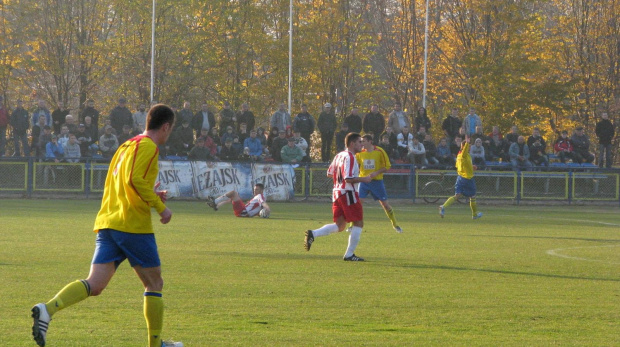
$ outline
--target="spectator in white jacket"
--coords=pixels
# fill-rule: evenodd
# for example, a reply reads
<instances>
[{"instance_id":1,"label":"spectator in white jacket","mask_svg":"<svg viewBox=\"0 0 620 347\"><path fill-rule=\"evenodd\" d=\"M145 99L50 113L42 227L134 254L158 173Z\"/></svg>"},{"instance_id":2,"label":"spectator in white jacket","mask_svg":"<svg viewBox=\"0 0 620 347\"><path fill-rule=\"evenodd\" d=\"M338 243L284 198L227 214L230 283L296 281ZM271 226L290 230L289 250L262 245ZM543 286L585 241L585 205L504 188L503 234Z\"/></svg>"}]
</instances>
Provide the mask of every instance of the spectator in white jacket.
<instances>
[{"instance_id":1,"label":"spectator in white jacket","mask_svg":"<svg viewBox=\"0 0 620 347\"><path fill-rule=\"evenodd\" d=\"M421 166L423 169L428 163L426 157L426 153L424 145L418 140L415 136L409 143L408 148L408 152L407 156L409 160L409 162L413 164L417 167Z\"/></svg>"}]
</instances>

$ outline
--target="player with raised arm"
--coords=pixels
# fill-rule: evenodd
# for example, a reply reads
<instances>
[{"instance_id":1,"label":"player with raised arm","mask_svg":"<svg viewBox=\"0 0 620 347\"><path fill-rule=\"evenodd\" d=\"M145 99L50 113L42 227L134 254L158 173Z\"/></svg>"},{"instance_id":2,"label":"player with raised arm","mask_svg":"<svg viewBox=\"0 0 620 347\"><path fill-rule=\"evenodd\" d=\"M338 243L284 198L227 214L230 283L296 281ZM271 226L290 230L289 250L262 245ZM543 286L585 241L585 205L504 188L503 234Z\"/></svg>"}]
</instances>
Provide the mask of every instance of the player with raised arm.
<instances>
[{"instance_id":1,"label":"player with raised arm","mask_svg":"<svg viewBox=\"0 0 620 347\"><path fill-rule=\"evenodd\" d=\"M161 274L161 267L151 219L151 208L155 209L160 216L160 222L165 225L171 220L172 212L165 205L165 191L158 191L158 145L165 144L173 129L176 114L166 105L156 105L147 113L146 128L144 133L129 140L120 146L111 160L106 179L102 202L93 229L97 233L96 246L88 278L69 283L48 302L35 305L32 309L33 324L32 331L34 339L39 346L45 346L47 330L52 316L61 310L92 296L98 296L106 287L115 273L118 266L127 258L144 286L144 314L147 325L149 347L171 346L182 347L181 342L163 342L161 338L164 308L162 295L163 281Z\"/></svg>"},{"instance_id":2,"label":"player with raised arm","mask_svg":"<svg viewBox=\"0 0 620 347\"><path fill-rule=\"evenodd\" d=\"M472 219L478 219L483 216L482 212L478 212L475 194L476 196L476 185L474 179L474 170L478 168L472 164L472 160L470 154L470 138L467 134L465 139L461 144L461 148L457 156L456 163L457 173L458 175L455 186L455 195L447 199L443 205L439 206L439 213L442 219L445 214L445 209L462 196L468 197L470 200L470 206L472 213Z\"/></svg>"},{"instance_id":3,"label":"player with raised arm","mask_svg":"<svg viewBox=\"0 0 620 347\"><path fill-rule=\"evenodd\" d=\"M349 229L350 233L348 247L344 256L344 261L364 261L363 258L356 256L354 252L359 242L363 226L363 210L355 184L363 182L368 183L373 179L369 176L365 177L359 177L359 167L354 155L362 150L362 142L360 134L356 133L349 133L345 138L346 149L342 152L338 153L331 163L327 171L327 176L333 178L333 191L332 198L333 224L328 224L316 230L307 230L305 234L304 247L308 252L315 238L328 235L345 230L348 222L353 222L353 226Z\"/></svg>"},{"instance_id":4,"label":"player with raised arm","mask_svg":"<svg viewBox=\"0 0 620 347\"><path fill-rule=\"evenodd\" d=\"M375 200L379 200L395 231L399 233L403 232L402 228L397 225L393 210L387 200L388 198L383 179L383 174L389 170L391 166L389 158L386 152L380 147L373 145L373 135L367 134L362 137L362 151L356 154L356 159L360 168L360 176L363 177L369 176L373 179L368 183L360 182L358 188L360 197L362 201L370 194Z\"/></svg>"},{"instance_id":5,"label":"player with raised arm","mask_svg":"<svg viewBox=\"0 0 620 347\"><path fill-rule=\"evenodd\" d=\"M237 191L231 191L215 199L212 197L207 197L207 204L216 211L223 205L227 203L232 202L234 213L237 217L253 217L259 214L264 208L264 212L268 217L271 211L269 205L267 204L263 194L264 189L264 185L260 183L256 183L253 189L254 197L245 204Z\"/></svg>"}]
</instances>

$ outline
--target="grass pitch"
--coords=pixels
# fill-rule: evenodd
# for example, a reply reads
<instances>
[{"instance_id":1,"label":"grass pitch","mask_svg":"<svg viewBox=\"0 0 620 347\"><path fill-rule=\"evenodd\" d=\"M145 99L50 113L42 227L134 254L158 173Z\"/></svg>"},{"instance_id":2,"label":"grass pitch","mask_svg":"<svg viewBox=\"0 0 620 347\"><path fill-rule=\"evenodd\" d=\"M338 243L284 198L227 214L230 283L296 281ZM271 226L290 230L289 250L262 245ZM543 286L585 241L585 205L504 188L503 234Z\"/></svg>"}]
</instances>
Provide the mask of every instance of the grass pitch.
<instances>
[{"instance_id":1,"label":"grass pitch","mask_svg":"<svg viewBox=\"0 0 620 347\"><path fill-rule=\"evenodd\" d=\"M346 232L317 239L308 253L302 249L303 231L331 222L330 203L272 203L271 219L233 217L230 204L216 213L199 202L170 201L169 206L174 214L170 225L155 224L165 280L164 297L166 308L164 337L184 342L186 346L428 346L475 346L620 345L620 216L618 207L571 207L481 206L485 217L473 222L467 205L452 205L443 220L438 217L436 205L412 204L395 205L396 216L405 232L397 235L377 203L368 203L365 208L366 225L356 253L368 261L359 264L341 261L347 242ZM0 235L0 341L7 346L36 346L30 335L30 309L35 303L48 300L68 282L86 277L94 247L95 234L91 231L100 201L44 200L1 200L0 209L1 230ZM142 286L128 264L124 262L102 296L90 298L55 315L48 333L48 346L145 346L146 340L145 323L142 312Z\"/></svg>"}]
</instances>

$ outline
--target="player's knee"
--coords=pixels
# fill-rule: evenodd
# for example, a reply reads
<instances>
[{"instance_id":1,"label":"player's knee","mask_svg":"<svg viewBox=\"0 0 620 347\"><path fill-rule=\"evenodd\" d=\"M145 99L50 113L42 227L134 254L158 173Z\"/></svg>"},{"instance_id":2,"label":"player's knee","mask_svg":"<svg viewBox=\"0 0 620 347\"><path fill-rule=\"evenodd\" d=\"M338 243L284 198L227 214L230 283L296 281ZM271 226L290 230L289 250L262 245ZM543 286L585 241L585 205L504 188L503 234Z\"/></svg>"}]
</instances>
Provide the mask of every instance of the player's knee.
<instances>
[{"instance_id":1,"label":"player's knee","mask_svg":"<svg viewBox=\"0 0 620 347\"><path fill-rule=\"evenodd\" d=\"M95 285L92 284L91 283L89 296L98 296L102 293L105 288L105 286Z\"/></svg>"}]
</instances>

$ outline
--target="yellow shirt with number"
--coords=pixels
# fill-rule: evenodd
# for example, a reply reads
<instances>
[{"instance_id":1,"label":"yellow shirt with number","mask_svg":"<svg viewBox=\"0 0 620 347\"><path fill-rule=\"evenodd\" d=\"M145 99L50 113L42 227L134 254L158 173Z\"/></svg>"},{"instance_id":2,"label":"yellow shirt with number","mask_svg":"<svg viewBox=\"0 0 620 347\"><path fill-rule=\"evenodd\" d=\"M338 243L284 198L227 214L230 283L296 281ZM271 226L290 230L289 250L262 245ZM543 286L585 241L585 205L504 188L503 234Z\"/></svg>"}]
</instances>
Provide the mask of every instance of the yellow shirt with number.
<instances>
[{"instance_id":1,"label":"yellow shirt with number","mask_svg":"<svg viewBox=\"0 0 620 347\"><path fill-rule=\"evenodd\" d=\"M369 152L364 149L360 152L356 154L356 159L360 168L360 176L363 177L369 176L370 174L383 168L390 169L391 165L389 158L387 154L382 148L375 146L373 151ZM373 180L383 180L383 173L382 173L373 178Z\"/></svg>"},{"instance_id":2,"label":"yellow shirt with number","mask_svg":"<svg viewBox=\"0 0 620 347\"><path fill-rule=\"evenodd\" d=\"M166 207L154 190L154 186L158 178L158 149L156 144L148 137L144 135L139 135L121 145L111 160L105 184L101 207L95 222L94 231L108 228L130 233L137 233L144 234L153 232L150 209L154 208L159 213L163 212Z\"/></svg>"},{"instance_id":3,"label":"yellow shirt with number","mask_svg":"<svg viewBox=\"0 0 620 347\"><path fill-rule=\"evenodd\" d=\"M474 175L474 171L470 154L470 144L466 142L459 153L458 153L456 161L456 166L458 175L463 177L467 179L471 179Z\"/></svg>"}]
</instances>

